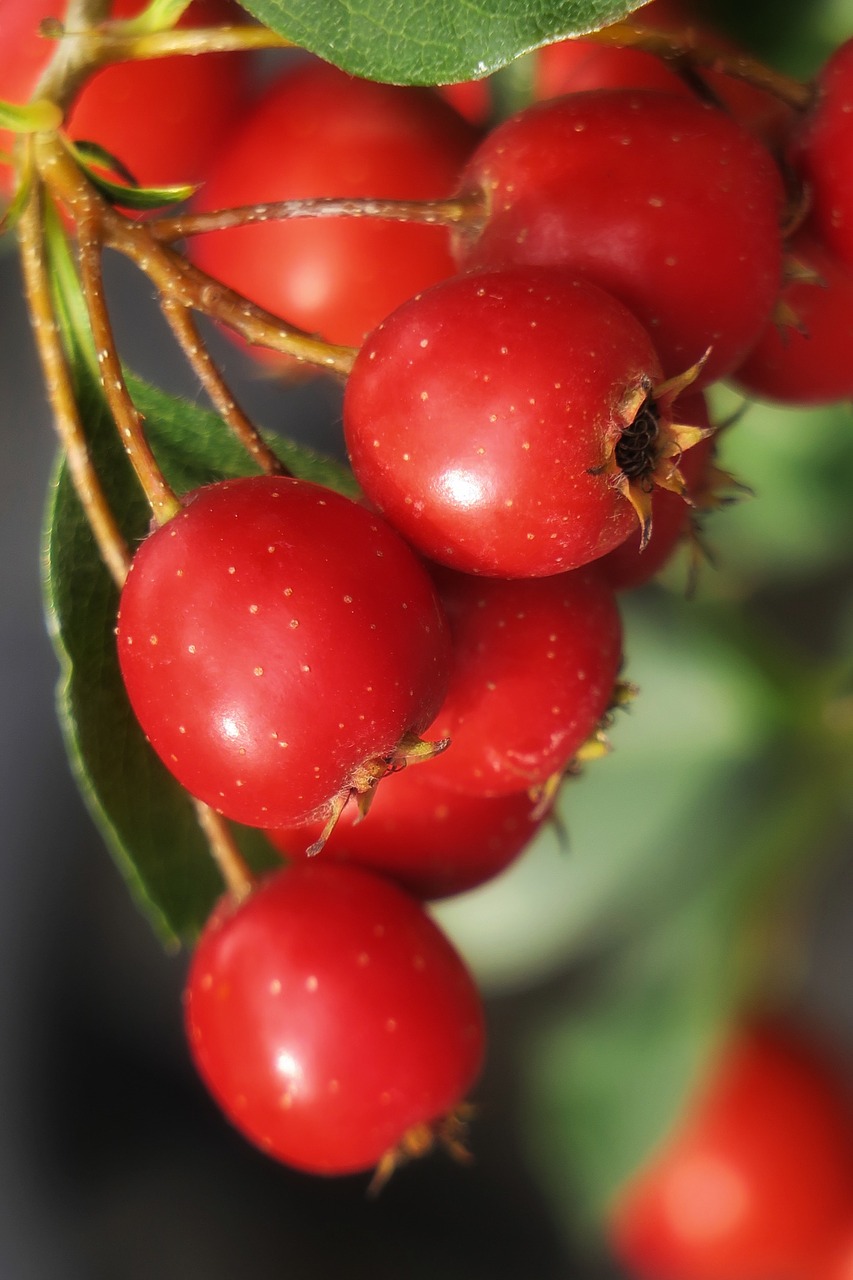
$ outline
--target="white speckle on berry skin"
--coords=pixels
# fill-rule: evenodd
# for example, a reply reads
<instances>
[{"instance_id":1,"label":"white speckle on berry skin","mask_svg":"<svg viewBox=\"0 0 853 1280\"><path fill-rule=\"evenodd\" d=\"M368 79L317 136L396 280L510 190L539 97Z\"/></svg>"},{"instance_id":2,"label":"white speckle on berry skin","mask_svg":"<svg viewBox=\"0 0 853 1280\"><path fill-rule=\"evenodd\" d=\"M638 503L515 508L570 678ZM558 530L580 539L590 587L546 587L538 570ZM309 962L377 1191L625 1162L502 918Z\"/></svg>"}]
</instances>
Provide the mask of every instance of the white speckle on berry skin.
<instances>
[{"instance_id":1,"label":"white speckle on berry skin","mask_svg":"<svg viewBox=\"0 0 853 1280\"><path fill-rule=\"evenodd\" d=\"M319 984L316 975L309 975L305 981L305 990L312 994L316 992Z\"/></svg>"},{"instance_id":2,"label":"white speckle on berry skin","mask_svg":"<svg viewBox=\"0 0 853 1280\"><path fill-rule=\"evenodd\" d=\"M277 996L281 993L282 987L281 980L275 979L270 982L269 989L271 995Z\"/></svg>"},{"instance_id":3,"label":"white speckle on berry skin","mask_svg":"<svg viewBox=\"0 0 853 1280\"><path fill-rule=\"evenodd\" d=\"M253 671L254 675L257 677L263 676L264 672L264 667L256 666Z\"/></svg>"}]
</instances>

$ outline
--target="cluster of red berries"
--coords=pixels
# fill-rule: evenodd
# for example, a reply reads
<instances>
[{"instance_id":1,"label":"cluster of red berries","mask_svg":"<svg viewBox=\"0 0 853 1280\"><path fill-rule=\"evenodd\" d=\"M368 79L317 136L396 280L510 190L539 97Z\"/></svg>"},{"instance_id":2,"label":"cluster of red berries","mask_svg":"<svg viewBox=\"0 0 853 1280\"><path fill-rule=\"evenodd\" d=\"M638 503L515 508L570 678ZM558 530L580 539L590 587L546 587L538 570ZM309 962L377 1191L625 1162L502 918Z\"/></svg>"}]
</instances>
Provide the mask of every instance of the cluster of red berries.
<instances>
[{"instance_id":1,"label":"cluster of red berries","mask_svg":"<svg viewBox=\"0 0 853 1280\"><path fill-rule=\"evenodd\" d=\"M336 341L361 344L344 395L344 435L364 504L297 479L266 477L222 482L186 495L181 512L141 544L123 593L117 634L122 672L135 713L158 754L190 793L231 819L267 830L291 863L240 902L222 901L197 946L186 993L190 1042L201 1073L231 1120L264 1149L299 1168L329 1173L389 1167L439 1137L458 1148L466 1096L481 1068L485 1029L474 980L418 901L460 892L494 875L519 854L548 813L559 782L620 697L621 627L614 591L647 580L667 559L719 485L703 388L723 377L785 399L831 399L851 392L846 254L853 261L853 179L826 160L841 148L852 46L836 55L812 113L795 127L767 94L738 96L736 82L705 86L726 105L700 99L656 59L608 50L594 92L578 91L580 41L566 46L562 90L494 128L475 147L473 130L436 94L354 81L314 61L297 67L270 88L218 159L197 203L207 209L314 195L458 197L474 212L456 230L364 220L269 222L200 236L192 252L204 268L262 305ZM807 228L786 239L795 172L809 183ZM777 337L779 302L811 331ZM791 251L813 272L783 285ZM779 161L783 123L792 131Z\"/></svg>"},{"instance_id":2,"label":"cluster of red berries","mask_svg":"<svg viewBox=\"0 0 853 1280\"><path fill-rule=\"evenodd\" d=\"M224 481L185 495L180 512L142 542L123 591L116 638L130 702L154 749L190 793L230 819L267 830L290 864L238 902L226 897L214 911L195 952L186 992L189 1039L200 1071L230 1119L266 1151L299 1168L331 1174L391 1166L439 1138L460 1151L466 1098L482 1066L485 1024L474 979L421 904L478 885L515 859L547 816L560 782L621 697L622 636L615 592L651 578L730 479L716 469L704 388L726 377L750 393L796 403L829 401L853 394L853 41L824 68L812 108L803 115L718 71L684 77L649 54L573 40L544 52L537 65L535 104L482 135L437 93L355 81L312 59L289 69L242 118L203 176L197 210L324 195L433 200L456 196L461 212L452 231L425 222L354 219L257 222L198 237L191 251L200 267L267 309L333 342L360 347L346 385L343 431L363 503L298 479L270 476ZM735 1268L761 1280L789 1258L780 1254ZM143 182L172 178L125 157ZM148 138L193 134L145 125Z\"/></svg>"}]
</instances>

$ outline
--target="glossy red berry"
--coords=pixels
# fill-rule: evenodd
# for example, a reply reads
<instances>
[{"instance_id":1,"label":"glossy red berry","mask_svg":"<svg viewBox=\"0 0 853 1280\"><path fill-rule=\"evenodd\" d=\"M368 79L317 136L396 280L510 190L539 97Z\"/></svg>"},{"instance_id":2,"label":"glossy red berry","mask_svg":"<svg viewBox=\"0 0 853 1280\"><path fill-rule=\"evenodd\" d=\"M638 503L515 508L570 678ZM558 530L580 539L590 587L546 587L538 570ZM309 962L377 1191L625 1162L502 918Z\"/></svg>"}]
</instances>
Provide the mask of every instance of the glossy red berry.
<instances>
[{"instance_id":1,"label":"glossy red berry","mask_svg":"<svg viewBox=\"0 0 853 1280\"><path fill-rule=\"evenodd\" d=\"M782 266L780 230L784 193L778 170L764 146L720 110L679 95L628 90L602 90L539 103L498 126L477 149L463 175L460 189L481 192L487 208L482 230L459 236L457 260L464 268L494 268L518 263L561 264L619 298L639 319L651 335L667 376L680 374L711 350L695 386L706 385L738 366L770 317L778 292Z\"/></svg>"},{"instance_id":2,"label":"glossy red berry","mask_svg":"<svg viewBox=\"0 0 853 1280\"><path fill-rule=\"evenodd\" d=\"M334 799L368 788L409 734L418 734L433 718L445 691L449 664L449 636L431 582L410 550L382 519L340 495L303 481L269 476L222 482L194 492L179 515L150 535L139 548L122 594L117 637L122 674L137 718L163 761L189 791L233 819L257 826L284 825L321 815Z\"/></svg>"},{"instance_id":3,"label":"glossy red berry","mask_svg":"<svg viewBox=\"0 0 853 1280\"><path fill-rule=\"evenodd\" d=\"M803 1280L853 1280L853 1209L851 1205L851 1213L844 1228L822 1258L816 1262L815 1267L804 1274Z\"/></svg>"},{"instance_id":4,"label":"glossy red berry","mask_svg":"<svg viewBox=\"0 0 853 1280\"><path fill-rule=\"evenodd\" d=\"M847 265L828 252L807 228L798 232L789 245L794 264L806 273L805 278L790 280L782 290L775 317L733 377L737 385L750 397L793 405L830 404L853 396L853 265Z\"/></svg>"},{"instance_id":5,"label":"glossy red berry","mask_svg":"<svg viewBox=\"0 0 853 1280\"><path fill-rule=\"evenodd\" d=\"M221 152L194 204L200 210L314 196L366 196L429 199L449 196L478 135L450 106L429 90L380 84L350 77L331 65L312 60L276 79ZM194 239L189 250L202 268L275 314L332 342L355 345L390 311L415 292L454 272L447 231L441 227L359 218L282 220L210 233Z\"/></svg>"},{"instance_id":6,"label":"glossy red berry","mask_svg":"<svg viewBox=\"0 0 853 1280\"><path fill-rule=\"evenodd\" d=\"M534 93L537 100L573 93L616 88L655 89L690 97L713 96L733 118L748 128L774 150L781 148L787 140L795 115L791 108L774 95L713 67L692 65L689 77L681 73L679 64L638 48L605 44L597 40L581 37L557 42L540 50L537 56L534 77ZM704 47L717 47L722 55L732 56L740 53L736 46L707 24L698 22L692 8L652 1L632 13L630 21L641 27L677 33L689 29L693 38Z\"/></svg>"},{"instance_id":7,"label":"glossy red berry","mask_svg":"<svg viewBox=\"0 0 853 1280\"><path fill-rule=\"evenodd\" d=\"M561 269L522 267L499 272L477 273L446 280L398 309L369 337L352 368L344 403L344 429L353 469L368 496L415 546L430 558L468 572L504 577L543 576L567 570L604 554L628 536L653 484L667 481L675 451L669 403L654 398L662 373L648 334L623 305L594 286Z\"/></svg>"},{"instance_id":8,"label":"glossy red berry","mask_svg":"<svg viewBox=\"0 0 853 1280\"><path fill-rule=\"evenodd\" d=\"M293 865L260 884L239 908L224 900L206 926L195 952L186 987L186 1021L190 1048L202 1078L231 1122L264 1151L297 1169L329 1175L361 1171L420 1150L453 1126L453 1115L479 1075L484 1051L484 1017L477 989L461 958L417 902L396 886L365 871L324 862Z\"/></svg>"},{"instance_id":9,"label":"glossy red berry","mask_svg":"<svg viewBox=\"0 0 853 1280\"><path fill-rule=\"evenodd\" d=\"M322 861L353 864L387 876L420 899L438 899L464 892L491 879L506 868L527 846L545 819L545 813L524 792L492 798L460 793L432 775L433 760L393 773L383 780L363 820L354 804L346 808L321 853ZM318 822L307 827L268 831L272 844L291 859L304 858L310 845L322 836L323 824Z\"/></svg>"},{"instance_id":10,"label":"glossy red berry","mask_svg":"<svg viewBox=\"0 0 853 1280\"><path fill-rule=\"evenodd\" d=\"M102 69L87 82L70 112L67 127L72 139L94 141L121 160L139 182L154 185L200 181L234 123L245 109L250 95L249 62L244 54L229 53L182 58L179 75L172 57L122 63ZM48 13L63 18L66 7L64 0L52 4L39 0L8 0L0 9L0 98L24 103L32 92L55 47L39 35L39 23ZM195 0L182 17L181 26L214 26L244 20L242 11L228 0ZM109 11L114 18L134 17L145 7L142 0L113 0ZM9 189L11 170L0 166L0 189ZM10 149L11 136L0 131L0 149Z\"/></svg>"},{"instance_id":11,"label":"glossy red berry","mask_svg":"<svg viewBox=\"0 0 853 1280\"><path fill-rule=\"evenodd\" d=\"M537 580L504 581L444 572L437 579L453 637L453 664L449 691L431 729L452 739L444 755L424 765L424 773L450 787L478 795L494 796L539 789L563 771L610 707L622 657L621 622L612 591L591 568Z\"/></svg>"},{"instance_id":12,"label":"glossy red berry","mask_svg":"<svg viewBox=\"0 0 853 1280\"><path fill-rule=\"evenodd\" d=\"M611 1233L615 1253L634 1275L651 1280L774 1280L806 1276L839 1230L849 1209L853 1163L849 1112L844 1094L825 1062L808 1044L777 1028L751 1028L730 1044L692 1101L678 1127L622 1191L613 1210Z\"/></svg>"},{"instance_id":13,"label":"glossy red berry","mask_svg":"<svg viewBox=\"0 0 853 1280\"><path fill-rule=\"evenodd\" d=\"M810 223L820 239L842 260L853 268L853 166L849 160L853 151L853 39L849 39L835 51L817 77L815 102L792 139L789 157L805 182L810 202Z\"/></svg>"}]
</instances>

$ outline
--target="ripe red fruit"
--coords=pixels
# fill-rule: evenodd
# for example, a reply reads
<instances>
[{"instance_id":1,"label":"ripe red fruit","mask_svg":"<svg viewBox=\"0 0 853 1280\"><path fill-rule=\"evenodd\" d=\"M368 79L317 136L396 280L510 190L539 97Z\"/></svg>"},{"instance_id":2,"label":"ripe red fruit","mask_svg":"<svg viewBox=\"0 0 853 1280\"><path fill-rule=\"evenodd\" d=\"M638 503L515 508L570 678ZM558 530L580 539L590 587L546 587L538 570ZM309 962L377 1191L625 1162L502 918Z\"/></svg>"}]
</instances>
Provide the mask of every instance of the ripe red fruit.
<instances>
[{"instance_id":1,"label":"ripe red fruit","mask_svg":"<svg viewBox=\"0 0 853 1280\"><path fill-rule=\"evenodd\" d=\"M811 202L810 224L829 249L849 265L853 267L853 165L849 162L853 148L853 39L849 39L835 51L817 76L814 106L802 121L791 142L789 158L804 179Z\"/></svg>"},{"instance_id":2,"label":"ripe red fruit","mask_svg":"<svg viewBox=\"0 0 853 1280\"><path fill-rule=\"evenodd\" d=\"M758 342L735 373L734 380L748 396L794 405L828 404L853 397L853 269L828 252L807 228L797 233L790 244L790 253L795 262L816 278L793 279L782 289L776 319L768 325Z\"/></svg>"},{"instance_id":3,"label":"ripe red fruit","mask_svg":"<svg viewBox=\"0 0 853 1280\"><path fill-rule=\"evenodd\" d=\"M368 196L425 199L449 196L478 135L448 104L429 90L386 85L353 78L334 67L314 60L288 71L275 81L223 150L194 203L198 210L316 196ZM333 342L355 345L390 311L409 296L454 271L447 230L439 227L368 219L338 218L271 222L207 234L194 239L190 247L193 258L204 269L274 313Z\"/></svg>"},{"instance_id":4,"label":"ripe red fruit","mask_svg":"<svg viewBox=\"0 0 853 1280\"><path fill-rule=\"evenodd\" d=\"M580 38L558 41L538 51L534 78L534 91L537 101L563 94L615 88L658 89L688 97L700 96L705 85L733 118L748 128L774 150L780 148L787 139L794 117L792 109L774 95L716 69L702 66L690 66L690 80L680 73L679 64L638 48L603 44L598 40ZM680 33L686 26L703 46L717 47L722 55L738 55L737 46L704 23L697 23L694 14L674 4L661 4L653 0L630 15L628 21L641 27Z\"/></svg>"},{"instance_id":5,"label":"ripe red fruit","mask_svg":"<svg viewBox=\"0 0 853 1280\"><path fill-rule=\"evenodd\" d=\"M404 304L369 337L354 364L344 400L344 429L353 469L368 496L425 556L464 571L503 577L542 576L562 572L600 556L625 539L643 513L653 483L670 484L678 429L671 424L670 395L660 387L660 365L647 333L624 306L598 288L556 268L522 267L452 278Z\"/></svg>"},{"instance_id":6,"label":"ripe red fruit","mask_svg":"<svg viewBox=\"0 0 853 1280\"><path fill-rule=\"evenodd\" d=\"M206 926L193 957L186 988L186 1018L189 1043L200 1074L228 1118L246 1136L273 1157L302 1170L331 1175L392 1166L395 1159L424 1149L446 1129L452 1139L455 1112L479 1075L484 1049L483 1013L477 989L461 958L419 905L399 888L361 869L314 862L292 866L263 882L239 908L224 900Z\"/></svg>"},{"instance_id":7,"label":"ripe red fruit","mask_svg":"<svg viewBox=\"0 0 853 1280\"><path fill-rule=\"evenodd\" d=\"M621 1192L612 1214L611 1237L616 1254L637 1276L663 1280L777 1280L806 1275L839 1230L849 1210L853 1162L849 1112L843 1091L818 1053L791 1033L775 1027L750 1028L732 1041L694 1099L679 1126Z\"/></svg>"},{"instance_id":8,"label":"ripe red fruit","mask_svg":"<svg viewBox=\"0 0 853 1280\"><path fill-rule=\"evenodd\" d=\"M98 71L84 87L70 113L67 125L71 138L95 142L120 159L140 183L155 185L199 181L249 99L249 60L240 53L157 59L117 64ZM55 43L39 37L39 23L48 14L64 17L65 0L6 0L0 7L0 97L16 102L26 102L55 49ZM241 10L229 0L196 0L181 18L181 26L212 26L241 21ZM111 15L120 18L135 17L145 6L143 0L112 0ZM9 191L11 170L0 166L0 189ZM12 136L0 130L0 148L10 150Z\"/></svg>"},{"instance_id":9,"label":"ripe red fruit","mask_svg":"<svg viewBox=\"0 0 853 1280\"><path fill-rule=\"evenodd\" d=\"M804 1276L804 1280L853 1280L853 1228L848 1217L847 1224L819 1263Z\"/></svg>"},{"instance_id":10,"label":"ripe red fruit","mask_svg":"<svg viewBox=\"0 0 853 1280\"><path fill-rule=\"evenodd\" d=\"M356 806L347 806L322 852L322 861L357 865L389 877L419 899L437 899L464 892L493 878L514 860L533 838L546 816L524 792L492 798L463 794L432 777L432 761L388 775L379 787L365 819L361 819ZM306 857L306 849L322 835L322 822L307 826L268 831L272 844L291 859Z\"/></svg>"},{"instance_id":11,"label":"ripe red fruit","mask_svg":"<svg viewBox=\"0 0 853 1280\"><path fill-rule=\"evenodd\" d=\"M329 803L365 789L434 717L446 688L450 658L447 629L430 580L408 547L379 517L340 495L303 481L264 476L224 482L194 492L179 515L150 535L138 550L122 595L117 636L122 675L136 715L161 759L191 793L236 820L260 827L300 822L329 811Z\"/></svg>"},{"instance_id":12,"label":"ripe red fruit","mask_svg":"<svg viewBox=\"0 0 853 1280\"><path fill-rule=\"evenodd\" d=\"M452 739L444 755L423 766L428 778L476 795L494 796L540 788L563 771L610 707L622 656L620 618L612 591L590 568L537 580L508 581L480 578L446 572L437 578L453 639L453 661L450 688L431 728Z\"/></svg>"},{"instance_id":13,"label":"ripe red fruit","mask_svg":"<svg viewBox=\"0 0 853 1280\"><path fill-rule=\"evenodd\" d=\"M619 298L643 323L651 335L667 376L676 376L711 351L695 385L706 385L737 367L769 319L778 291L782 267L779 225L784 201L782 181L770 155L754 137L719 110L682 96L649 91L601 90L537 104L496 128L477 149L462 176L460 190L483 193L487 211L482 231L460 233L456 257L463 268L492 268L520 263L561 264Z\"/></svg>"}]
</instances>

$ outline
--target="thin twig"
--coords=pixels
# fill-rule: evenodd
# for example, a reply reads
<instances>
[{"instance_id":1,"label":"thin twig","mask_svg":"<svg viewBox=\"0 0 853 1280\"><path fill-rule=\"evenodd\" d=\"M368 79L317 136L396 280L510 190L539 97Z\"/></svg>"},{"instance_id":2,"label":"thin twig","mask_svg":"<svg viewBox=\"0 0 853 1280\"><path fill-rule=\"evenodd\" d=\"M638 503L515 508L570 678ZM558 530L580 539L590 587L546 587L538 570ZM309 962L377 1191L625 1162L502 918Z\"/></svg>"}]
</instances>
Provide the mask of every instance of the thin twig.
<instances>
[{"instance_id":1,"label":"thin twig","mask_svg":"<svg viewBox=\"0 0 853 1280\"><path fill-rule=\"evenodd\" d=\"M809 108L813 100L813 87L768 67L752 56L723 49L718 42L690 26L678 31L658 30L628 23L617 23L582 37L606 45L637 48L667 60L683 60L700 67L724 73L769 93L799 111Z\"/></svg>"},{"instance_id":2,"label":"thin twig","mask_svg":"<svg viewBox=\"0 0 853 1280\"><path fill-rule=\"evenodd\" d=\"M53 305L44 239L43 194L40 184L36 182L18 224L18 234L28 306L48 397L53 412L55 428L63 447L70 477L104 562L117 586L122 587L130 562L127 547L112 514L93 465L78 409L71 372L61 338Z\"/></svg>"},{"instance_id":3,"label":"thin twig","mask_svg":"<svg viewBox=\"0 0 853 1280\"><path fill-rule=\"evenodd\" d=\"M104 221L104 243L132 259L152 281L161 293L229 327L250 344L267 348L290 357L299 363L312 365L345 377L350 371L358 352L357 348L332 344L309 334L250 301L186 260L183 256L155 239L148 224L130 222L109 210Z\"/></svg>"},{"instance_id":4,"label":"thin twig","mask_svg":"<svg viewBox=\"0 0 853 1280\"><path fill-rule=\"evenodd\" d=\"M221 372L212 358L187 307L173 299L161 298L161 309L186 357L216 410L229 426L237 439L262 470L268 474L289 475L289 471L275 454L236 401Z\"/></svg>"},{"instance_id":5,"label":"thin twig","mask_svg":"<svg viewBox=\"0 0 853 1280\"><path fill-rule=\"evenodd\" d=\"M68 108L79 90L93 71L91 35L92 29L107 18L111 0L69 0L66 10L63 29L68 32L59 38L48 65L34 88L32 97L52 100L64 109Z\"/></svg>"},{"instance_id":6,"label":"thin twig","mask_svg":"<svg viewBox=\"0 0 853 1280\"><path fill-rule=\"evenodd\" d=\"M218 813L200 800L193 799L199 824L207 839L211 854L222 876L231 897L237 903L244 901L254 889L254 878L245 861L224 818Z\"/></svg>"},{"instance_id":7,"label":"thin twig","mask_svg":"<svg viewBox=\"0 0 853 1280\"><path fill-rule=\"evenodd\" d=\"M133 60L145 60L178 55L192 56L215 53L291 48L294 42L263 26L241 25L204 28L182 28L142 34L125 34L117 24L93 33L93 52L98 66L113 62Z\"/></svg>"},{"instance_id":8,"label":"thin twig","mask_svg":"<svg viewBox=\"0 0 853 1280\"><path fill-rule=\"evenodd\" d=\"M96 220L79 215L77 223L81 280L91 325L104 393L126 451L158 524L163 524L180 510L180 501L167 482L145 436L140 415L127 388L113 333L112 324L104 297L100 243L98 238Z\"/></svg>"},{"instance_id":9,"label":"thin twig","mask_svg":"<svg viewBox=\"0 0 853 1280\"><path fill-rule=\"evenodd\" d=\"M153 235L164 244L203 233L268 222L308 218L368 218L446 227L454 227L460 224L475 228L485 217L482 200L476 197L421 201L393 199L342 197L317 197L271 202L207 212L189 213L155 219L150 225Z\"/></svg>"}]
</instances>

